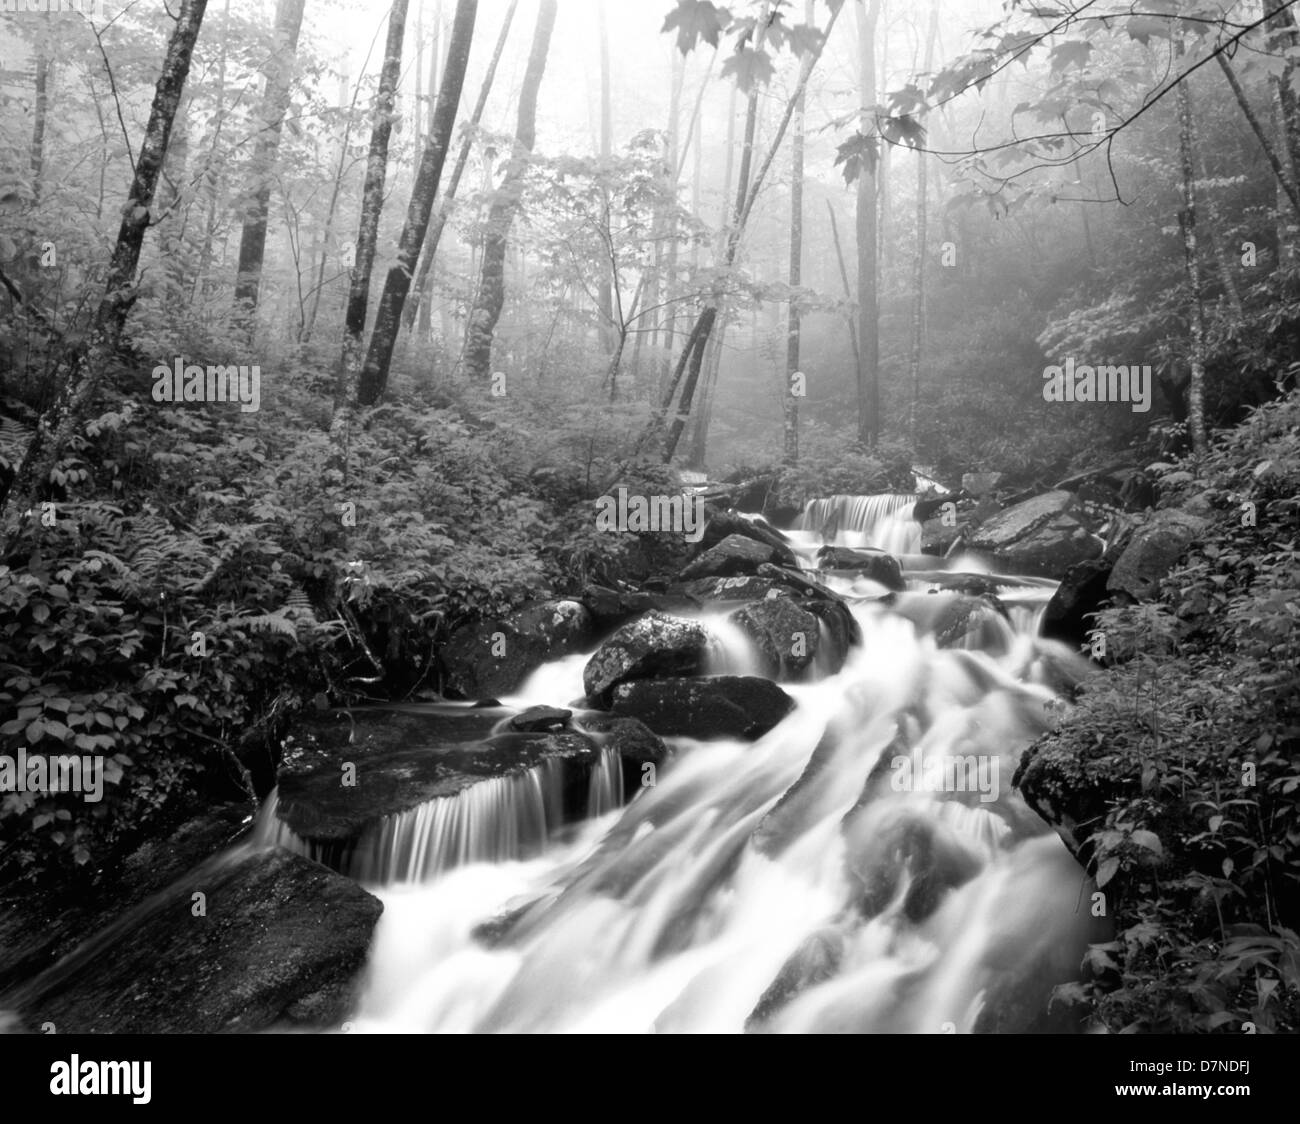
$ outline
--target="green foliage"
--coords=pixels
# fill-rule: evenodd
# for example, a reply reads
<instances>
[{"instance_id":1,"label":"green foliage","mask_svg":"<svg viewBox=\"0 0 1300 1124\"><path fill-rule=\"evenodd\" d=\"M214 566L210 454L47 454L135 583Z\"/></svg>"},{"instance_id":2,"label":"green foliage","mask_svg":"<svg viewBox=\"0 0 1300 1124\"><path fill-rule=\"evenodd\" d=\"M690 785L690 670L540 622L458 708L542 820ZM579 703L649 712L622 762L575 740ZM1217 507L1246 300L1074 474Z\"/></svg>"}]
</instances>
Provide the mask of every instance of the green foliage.
<instances>
[{"instance_id":1,"label":"green foliage","mask_svg":"<svg viewBox=\"0 0 1300 1124\"><path fill-rule=\"evenodd\" d=\"M1097 882L1112 897L1118 939L1092 952L1093 979L1066 990L1091 1002L1097 1015L1109 1028L1151 1031L1238 1030L1248 1021L1261 1031L1295 1031L1300 1025L1300 710L1295 674L1300 662L1300 395L1253 412L1246 424L1226 434L1204 461L1158 464L1168 497L1205 513L1213 524L1187 562L1166 580L1159 604L1109 608L1097 617L1115 665L1089 685L1068 722L1045 742L1084 763L1080 782L1106 798L1086 847Z\"/></svg>"}]
</instances>

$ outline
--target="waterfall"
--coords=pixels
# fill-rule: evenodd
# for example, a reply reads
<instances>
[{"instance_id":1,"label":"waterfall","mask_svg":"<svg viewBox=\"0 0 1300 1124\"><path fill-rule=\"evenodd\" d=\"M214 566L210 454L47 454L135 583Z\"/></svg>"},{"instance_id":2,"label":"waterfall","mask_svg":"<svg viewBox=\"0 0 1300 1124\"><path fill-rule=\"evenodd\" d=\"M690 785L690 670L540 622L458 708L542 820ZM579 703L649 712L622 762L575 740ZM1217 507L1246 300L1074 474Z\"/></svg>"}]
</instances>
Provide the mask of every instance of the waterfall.
<instances>
[{"instance_id":1,"label":"waterfall","mask_svg":"<svg viewBox=\"0 0 1300 1124\"><path fill-rule=\"evenodd\" d=\"M826 543L849 547L869 547L887 551L896 555L919 554L921 544L921 527L911 516L917 499L916 495L882 494L878 495L836 495L829 498L809 501L796 521L795 529L816 532Z\"/></svg>"},{"instance_id":2,"label":"waterfall","mask_svg":"<svg viewBox=\"0 0 1300 1124\"><path fill-rule=\"evenodd\" d=\"M838 674L817 682L785 685L797 708L758 742L678 740L678 752L653 785L614 818L591 822L509 867L464 867L426 884L388 887L354 1030L572 1032L967 1032L1025 1010L1046 1011L1051 985L1074 977L1093 922L1078 904L1087 882L1057 836L1030 812L1010 784L1021 751L1050 724L1056 696L1025 671L1032 661L1071 659L1061 646L1019 633L1010 651L946 651L888 605L854 605L865 640Z\"/></svg>"},{"instance_id":3,"label":"waterfall","mask_svg":"<svg viewBox=\"0 0 1300 1124\"><path fill-rule=\"evenodd\" d=\"M262 809L254 834L254 845L282 847L335 868L361 882L378 885L425 882L459 865L518 861L539 853L563 820L563 763L553 758L519 773L478 781L452 796L435 798L406 811L384 816L349 848L320 844L300 837L278 817L279 793L273 792ZM586 816L598 817L621 806L623 798L622 762L616 751L604 747L589 777Z\"/></svg>"}]
</instances>

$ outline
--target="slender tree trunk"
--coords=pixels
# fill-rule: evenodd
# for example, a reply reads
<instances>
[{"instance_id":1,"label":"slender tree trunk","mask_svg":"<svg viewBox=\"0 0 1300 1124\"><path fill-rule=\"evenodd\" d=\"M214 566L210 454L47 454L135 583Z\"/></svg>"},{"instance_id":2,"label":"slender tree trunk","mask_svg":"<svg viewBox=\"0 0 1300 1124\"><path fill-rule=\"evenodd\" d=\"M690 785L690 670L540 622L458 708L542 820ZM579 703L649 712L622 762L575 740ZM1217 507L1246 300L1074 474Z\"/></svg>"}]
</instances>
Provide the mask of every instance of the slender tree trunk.
<instances>
[{"instance_id":1,"label":"slender tree trunk","mask_svg":"<svg viewBox=\"0 0 1300 1124\"><path fill-rule=\"evenodd\" d=\"M802 285L803 205L806 93L806 89L800 91L795 105L791 160L791 227L788 278L792 290L797 290ZM798 460L798 401L805 388L796 384L800 361L801 326L799 300L796 293L791 293L788 310L786 361L786 376L783 389L783 457L788 464L795 464ZM805 22L811 24L814 19L812 0L806 0Z\"/></svg>"},{"instance_id":2,"label":"slender tree trunk","mask_svg":"<svg viewBox=\"0 0 1300 1124\"><path fill-rule=\"evenodd\" d=\"M476 16L477 0L458 0L439 93L433 115L430 132L413 189L406 220L399 242L397 261L389 270L379 304L369 350L358 388L358 403L363 406L373 405L379 399L386 385L402 307L408 294L421 245L424 241L461 98Z\"/></svg>"},{"instance_id":3,"label":"slender tree trunk","mask_svg":"<svg viewBox=\"0 0 1300 1124\"><path fill-rule=\"evenodd\" d=\"M234 297L238 318L244 332L251 333L258 298L266 244L269 208L284 117L288 108L297 44L306 0L278 0L275 21L276 49L269 62L258 136L253 155L248 207L241 234L238 269Z\"/></svg>"},{"instance_id":4,"label":"slender tree trunk","mask_svg":"<svg viewBox=\"0 0 1300 1124\"><path fill-rule=\"evenodd\" d=\"M878 209L877 177L874 169L864 168L857 182L858 321L859 355L858 382L859 401L858 440L869 447L876 446L880 435L878 265L877 255ZM875 45L881 0L864 0L865 7L858 10L858 36L861 98L860 129L863 134L874 135L876 129L873 117L877 86Z\"/></svg>"},{"instance_id":5,"label":"slender tree trunk","mask_svg":"<svg viewBox=\"0 0 1300 1124\"><path fill-rule=\"evenodd\" d=\"M757 111L747 114L747 143L742 162L736 220L728 233L723 268L733 267L742 236L768 172L779 150L794 113L797 100L804 90L844 5L834 6L818 48L802 66L799 81L787 104L765 158L750 182L753 132L751 126ZM663 463L670 463L690 412L704 354L721 302L720 296L714 294L705 304L685 346L673 380L674 384L681 379L683 371L687 371L686 381L664 445ZM659 428L659 418L651 420L652 427Z\"/></svg>"},{"instance_id":6,"label":"slender tree trunk","mask_svg":"<svg viewBox=\"0 0 1300 1124\"><path fill-rule=\"evenodd\" d=\"M48 113L48 90L51 62L43 37L38 45L35 66L35 99L33 129L30 150L31 188L33 205L39 204L41 198L44 161L44 143Z\"/></svg>"},{"instance_id":7,"label":"slender tree trunk","mask_svg":"<svg viewBox=\"0 0 1300 1124\"><path fill-rule=\"evenodd\" d=\"M1198 456L1204 456L1208 445L1204 412L1205 352L1205 325L1203 292L1197 240L1197 209L1194 167L1195 129L1190 93L1185 81L1178 84L1177 95L1180 120L1180 151L1182 170L1184 209L1180 217L1191 297L1193 305L1191 319L1190 364L1191 374L1188 392L1189 427L1194 451Z\"/></svg>"},{"instance_id":8,"label":"slender tree trunk","mask_svg":"<svg viewBox=\"0 0 1300 1124\"><path fill-rule=\"evenodd\" d=\"M54 402L44 414L8 491L0 496L0 515L10 494L28 498L35 506L48 484L49 477L81 421L121 337L128 313L136 297L135 276L151 207L206 6L206 0L181 0L155 91L145 135L137 159L105 285L105 290L94 316L88 347L65 356L56 374L60 379Z\"/></svg>"},{"instance_id":9,"label":"slender tree trunk","mask_svg":"<svg viewBox=\"0 0 1300 1124\"><path fill-rule=\"evenodd\" d=\"M835 212L829 200L827 200L827 206L840 277L846 301L852 303L853 295L849 280ZM860 369L861 363L856 324L853 315L846 317L855 371Z\"/></svg>"},{"instance_id":10,"label":"slender tree trunk","mask_svg":"<svg viewBox=\"0 0 1300 1124\"><path fill-rule=\"evenodd\" d=\"M226 74L229 45L230 0L225 0L222 23L221 41L213 117L212 137L207 153L203 179L204 187L208 194L208 208L191 300L192 305L195 297L206 297L208 292L205 282L211 267L217 221L218 209L224 197L225 182L224 161L217 159L221 133L225 122L225 106Z\"/></svg>"},{"instance_id":11,"label":"slender tree trunk","mask_svg":"<svg viewBox=\"0 0 1300 1124\"><path fill-rule=\"evenodd\" d=\"M612 109L610 59L606 0L597 0L597 26L600 67L600 156L603 161L609 161L612 155ZM613 289L611 276L606 275L601 278L598 289L601 341L606 354L611 354L616 345L613 317ZM609 193L602 190L604 219L608 225L610 210ZM621 353L621 340L616 344Z\"/></svg>"},{"instance_id":12,"label":"slender tree trunk","mask_svg":"<svg viewBox=\"0 0 1300 1124\"><path fill-rule=\"evenodd\" d=\"M1300 193L1297 189L1295 180L1283 163L1277 147L1253 109L1229 61L1221 51L1214 56L1230 86L1238 105L1259 142L1269 163L1279 187L1285 194L1297 216L1300 217Z\"/></svg>"},{"instance_id":13,"label":"slender tree trunk","mask_svg":"<svg viewBox=\"0 0 1300 1124\"><path fill-rule=\"evenodd\" d=\"M392 128L396 90L399 77L408 0L393 0L389 15L385 52L375 104L355 255L345 316L344 334L340 358L336 370L331 438L334 468L346 479L353 396L360 372L363 336L366 322L371 274L376 251L378 226L383 205L389 142Z\"/></svg>"},{"instance_id":14,"label":"slender tree trunk","mask_svg":"<svg viewBox=\"0 0 1300 1124\"><path fill-rule=\"evenodd\" d=\"M485 379L489 373L494 332L504 304L504 267L509 231L521 202L523 181L535 139L537 101L557 12L557 0L541 0L535 32L519 100L515 150L489 213L478 291L467 323L465 349L465 371L471 380Z\"/></svg>"},{"instance_id":15,"label":"slender tree trunk","mask_svg":"<svg viewBox=\"0 0 1300 1124\"><path fill-rule=\"evenodd\" d=\"M418 273L415 299L407 303L403 312L403 324L409 330L414 322L416 308L427 309L426 295L431 264L436 254L456 192L472 151L473 133L481 121L519 0L512 0L502 24L498 37L448 183L441 195L439 208L426 238Z\"/></svg>"},{"instance_id":16,"label":"slender tree trunk","mask_svg":"<svg viewBox=\"0 0 1300 1124\"><path fill-rule=\"evenodd\" d=\"M910 362L910 378L911 390L909 416L909 436L914 450L916 443L916 418L919 402L921 360L924 341L925 311L925 262L927 241L928 209L927 154L923 147L917 147L917 238L914 265L914 303L912 321L912 342ZM928 74L932 68L939 23L939 0L932 0L923 71Z\"/></svg>"}]
</instances>

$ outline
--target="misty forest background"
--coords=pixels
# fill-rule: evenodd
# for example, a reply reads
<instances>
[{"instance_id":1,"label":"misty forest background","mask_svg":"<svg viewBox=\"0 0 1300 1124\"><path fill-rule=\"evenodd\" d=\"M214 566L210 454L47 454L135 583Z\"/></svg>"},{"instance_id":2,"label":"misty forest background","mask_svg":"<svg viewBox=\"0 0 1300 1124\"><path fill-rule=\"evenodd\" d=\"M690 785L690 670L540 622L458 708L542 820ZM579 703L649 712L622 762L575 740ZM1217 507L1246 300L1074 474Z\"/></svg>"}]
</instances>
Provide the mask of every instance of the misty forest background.
<instances>
[{"instance_id":1,"label":"misty forest background","mask_svg":"<svg viewBox=\"0 0 1300 1124\"><path fill-rule=\"evenodd\" d=\"M1127 911L1078 990L1108 1027L1213 1030L1247 1014L1262 1029L1294 1029L1299 976L1296 662L1300 268L1300 23L1283 0L736 0L730 10L701 0L406 0L358 5L329 0L180 0L111 6L102 21L71 12L0 14L0 461L4 534L0 581L0 749L110 754L110 796L100 805L30 792L0 796L0 871L5 879L92 880L137 838L159 834L213 794L263 795L274 775L284 723L303 706L424 697L438 688L438 647L459 623L536 598L655 574L656 537L598 532L593 501L620 482L643 495L673 489L687 467L718 481L763 481L767 514L788 521L810 497L914 490L913 466L956 488L964 472L995 471L1022 494L1107 463L1141 467L1154 505L1195 502L1218 518L1142 619L1124 605L1105 610L1108 657L1057 735L1151 760L1140 794L1108 810L1096 871L1126 894ZM1043 402L1042 369L1065 361L1153 366L1154 408ZM183 363L258 365L261 406L155 403L153 368ZM1157 743L1129 703L1158 648L1163 723ZM1178 880L1157 877L1149 827L1201 856ZM1252 792L1223 789L1221 762L1251 753L1261 772Z\"/></svg>"}]
</instances>

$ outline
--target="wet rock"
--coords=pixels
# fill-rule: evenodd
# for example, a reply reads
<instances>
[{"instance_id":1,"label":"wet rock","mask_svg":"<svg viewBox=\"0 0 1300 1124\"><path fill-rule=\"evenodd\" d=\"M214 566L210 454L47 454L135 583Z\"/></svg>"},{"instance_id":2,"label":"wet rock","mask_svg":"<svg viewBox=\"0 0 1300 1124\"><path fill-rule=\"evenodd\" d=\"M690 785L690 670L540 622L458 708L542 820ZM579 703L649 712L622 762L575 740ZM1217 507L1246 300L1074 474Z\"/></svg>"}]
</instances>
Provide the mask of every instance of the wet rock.
<instances>
[{"instance_id":1,"label":"wet rock","mask_svg":"<svg viewBox=\"0 0 1300 1124\"><path fill-rule=\"evenodd\" d=\"M59 1033L194 1033L253 1032L284 1024L321 1028L340 1023L349 1010L382 904L355 883L297 855L278 850L239 853L191 872L135 913L128 913L72 955L16 994L19 1009L30 1026L51 1022ZM194 893L203 893L204 916L194 915Z\"/></svg>"},{"instance_id":2,"label":"wet rock","mask_svg":"<svg viewBox=\"0 0 1300 1124\"><path fill-rule=\"evenodd\" d=\"M786 961L777 976L764 992L745 1023L746 1030L758 1030L800 994L817 984L833 978L843 961L846 942L843 934L832 927L810 934Z\"/></svg>"},{"instance_id":3,"label":"wet rock","mask_svg":"<svg viewBox=\"0 0 1300 1124\"><path fill-rule=\"evenodd\" d=\"M546 706L533 706L512 717L508 723L510 730L517 732L557 732L568 728L573 712L568 709Z\"/></svg>"},{"instance_id":4,"label":"wet rock","mask_svg":"<svg viewBox=\"0 0 1300 1124\"><path fill-rule=\"evenodd\" d=\"M468 699L506 695L516 690L532 671L544 663L588 647L593 639L593 620L587 607L575 600L551 600L528 606L504 617L467 623L454 631L437 655L444 690L449 696Z\"/></svg>"},{"instance_id":5,"label":"wet rock","mask_svg":"<svg viewBox=\"0 0 1300 1124\"><path fill-rule=\"evenodd\" d=\"M739 575L730 577L717 577L697 579L675 587L699 604L706 604L721 601L754 601L783 596L796 596L800 592L792 585L769 578L749 575Z\"/></svg>"},{"instance_id":6,"label":"wet rock","mask_svg":"<svg viewBox=\"0 0 1300 1124\"><path fill-rule=\"evenodd\" d=\"M1094 626L1089 616L1098 611L1107 600L1107 583L1112 565L1104 559L1094 559L1075 564L1067 571L1045 610L1041 632L1044 637L1058 640L1077 648L1085 644L1088 631Z\"/></svg>"},{"instance_id":7,"label":"wet rock","mask_svg":"<svg viewBox=\"0 0 1300 1124\"><path fill-rule=\"evenodd\" d=\"M906 587L899 562L887 552L871 550L853 550L848 548L827 546L820 549L818 553L819 568L825 570L849 571L861 574L893 591L903 591Z\"/></svg>"},{"instance_id":8,"label":"wet rock","mask_svg":"<svg viewBox=\"0 0 1300 1124\"><path fill-rule=\"evenodd\" d=\"M996 598L986 596L976 597L947 593L898 595L892 606L894 611L912 621L920 633L934 635L938 647L980 650L996 654L1007 650L1009 625L1005 608Z\"/></svg>"},{"instance_id":9,"label":"wet rock","mask_svg":"<svg viewBox=\"0 0 1300 1124\"><path fill-rule=\"evenodd\" d=\"M651 612L622 626L597 649L584 668L584 689L594 705L607 704L611 689L617 684L628 680L696 673L702 669L709 645L709 636L698 622L670 616L659 612Z\"/></svg>"},{"instance_id":10,"label":"wet rock","mask_svg":"<svg viewBox=\"0 0 1300 1124\"><path fill-rule=\"evenodd\" d=\"M652 595L639 590L618 590L592 583L583 590L581 600L591 616L595 628L602 631L615 628L632 618L655 607Z\"/></svg>"},{"instance_id":11,"label":"wet rock","mask_svg":"<svg viewBox=\"0 0 1300 1124\"><path fill-rule=\"evenodd\" d=\"M827 674L834 674L842 668L852 647L861 643L861 629L846 603L838 598L826 600L809 598L800 605L817 617L827 629L821 638L822 652Z\"/></svg>"},{"instance_id":12,"label":"wet rock","mask_svg":"<svg viewBox=\"0 0 1300 1124\"><path fill-rule=\"evenodd\" d=\"M612 712L637 717L657 733L667 736L688 736L700 739L724 737L754 740L771 730L794 708L793 700L771 681L757 677L724 676L698 679L674 679L644 680L620 684L613 691Z\"/></svg>"},{"instance_id":13,"label":"wet rock","mask_svg":"<svg viewBox=\"0 0 1300 1124\"><path fill-rule=\"evenodd\" d=\"M684 568L679 576L682 581L708 577L720 577L755 573L760 565L772 561L777 554L772 547L747 536L733 533L706 551Z\"/></svg>"},{"instance_id":14,"label":"wet rock","mask_svg":"<svg viewBox=\"0 0 1300 1124\"><path fill-rule=\"evenodd\" d=\"M1166 509L1156 513L1145 523L1135 529L1109 576L1106 586L1108 592L1127 596L1135 601L1151 600L1158 595L1161 581L1185 554L1193 543L1202 537L1210 524L1205 518L1176 509Z\"/></svg>"},{"instance_id":15,"label":"wet rock","mask_svg":"<svg viewBox=\"0 0 1300 1124\"><path fill-rule=\"evenodd\" d=\"M712 511L702 542L707 549L734 535L750 538L772 549L773 560L782 565L797 567L797 559L785 536L762 518L748 518L731 511Z\"/></svg>"},{"instance_id":16,"label":"wet rock","mask_svg":"<svg viewBox=\"0 0 1300 1124\"><path fill-rule=\"evenodd\" d=\"M764 674L772 678L791 680L801 678L813 661L819 647L820 631L818 617L790 599L777 597L771 600L752 603L729 615L729 619L751 639L762 663Z\"/></svg>"},{"instance_id":17,"label":"wet rock","mask_svg":"<svg viewBox=\"0 0 1300 1124\"><path fill-rule=\"evenodd\" d=\"M647 777L655 775L646 770L646 765L653 765L656 769L666 762L671 752L666 743L638 718L602 713L590 713L583 716L579 723L580 729L600 745L615 750L623 761L624 800L629 801L640 791Z\"/></svg>"},{"instance_id":18,"label":"wet rock","mask_svg":"<svg viewBox=\"0 0 1300 1124\"><path fill-rule=\"evenodd\" d=\"M972 550L992 556L998 567L1014 573L1060 578L1071 565L1101 556L1102 543L1081 520L1081 509L1072 493L1057 490L1039 495L1001 511L978 526L967 536L967 544Z\"/></svg>"},{"instance_id":19,"label":"wet rock","mask_svg":"<svg viewBox=\"0 0 1300 1124\"><path fill-rule=\"evenodd\" d=\"M415 738L423 744L395 750L368 753L364 744L340 745L324 756L328 759L312 771L280 776L278 792L277 817L296 837L313 845L313 857L337 869L347 869L347 858L357 841L370 830L377 829L383 818L412 809L437 798L451 797L484 780L521 773L549 761L563 762L563 789L582 790L600 754L595 742L577 733L533 733L507 732L470 743L450 744Z\"/></svg>"}]
</instances>

